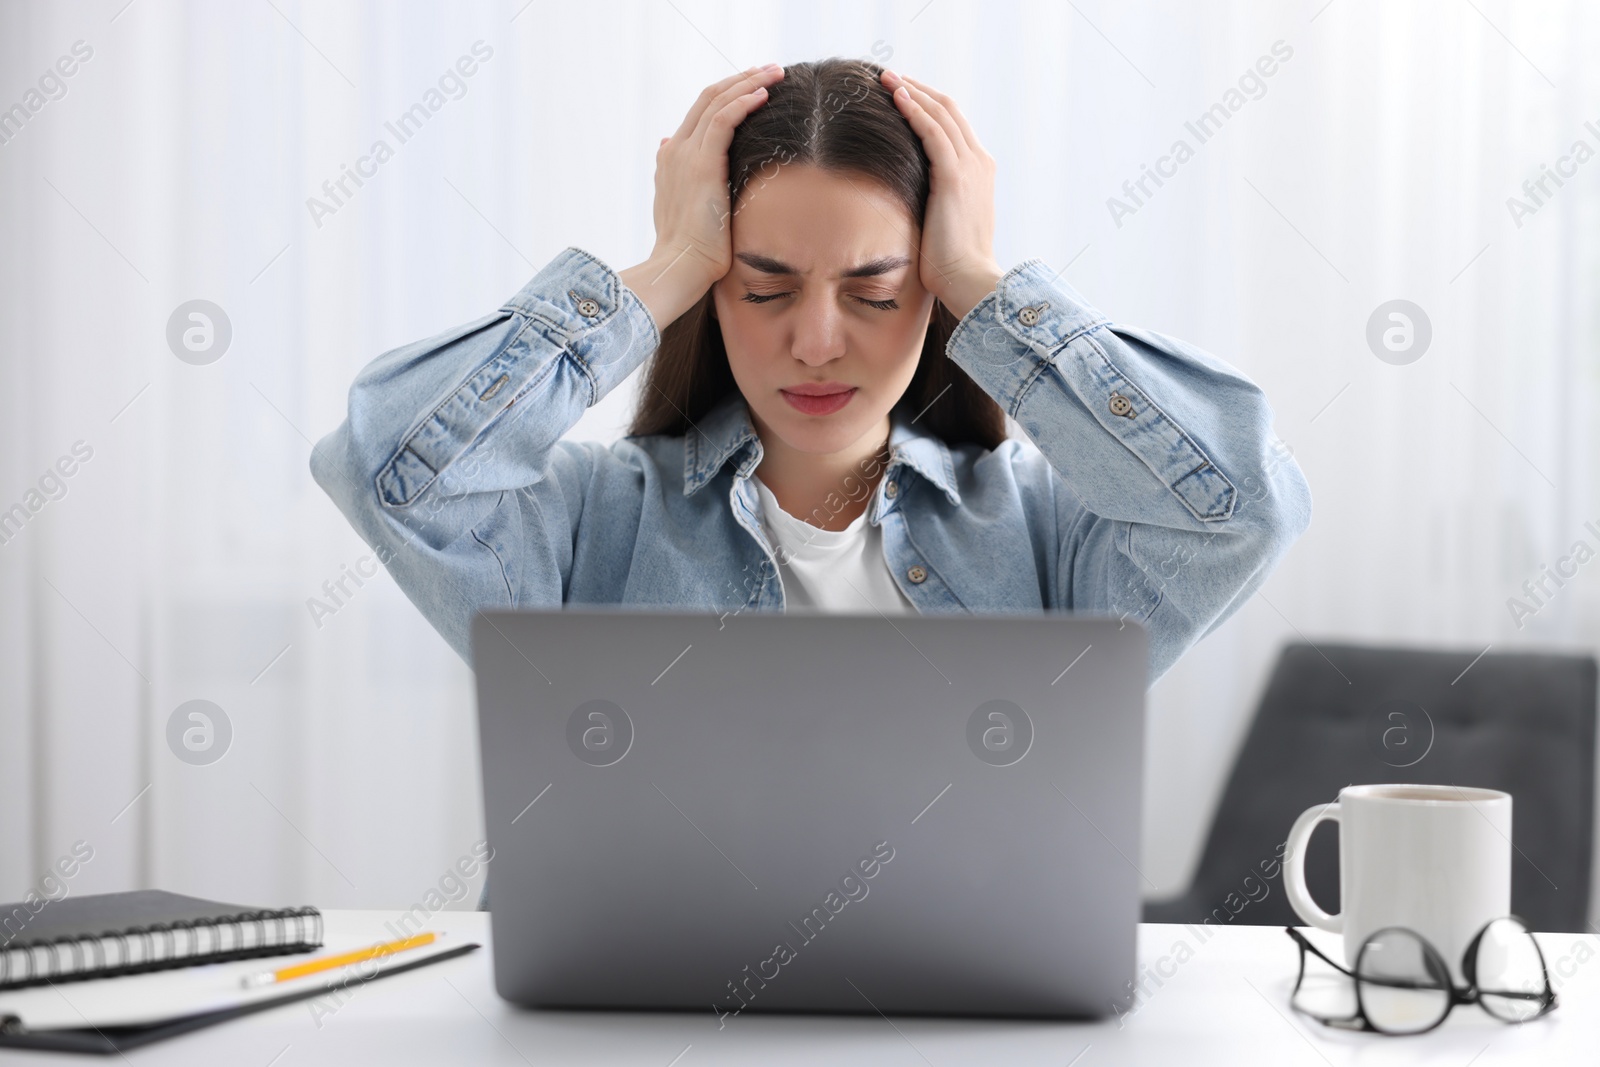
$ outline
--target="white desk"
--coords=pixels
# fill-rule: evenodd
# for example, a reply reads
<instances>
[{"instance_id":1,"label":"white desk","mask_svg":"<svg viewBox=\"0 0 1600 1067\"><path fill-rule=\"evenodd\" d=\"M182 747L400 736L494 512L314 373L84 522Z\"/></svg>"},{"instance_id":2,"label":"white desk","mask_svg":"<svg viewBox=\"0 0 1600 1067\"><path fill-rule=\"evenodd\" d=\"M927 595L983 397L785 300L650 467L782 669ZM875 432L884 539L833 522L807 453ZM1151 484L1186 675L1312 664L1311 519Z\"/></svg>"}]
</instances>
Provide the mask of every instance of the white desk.
<instances>
[{"instance_id":1,"label":"white desk","mask_svg":"<svg viewBox=\"0 0 1600 1067\"><path fill-rule=\"evenodd\" d=\"M1276 927L1221 928L1205 943L1187 926L1143 925L1139 937L1140 964L1165 976L1134 1014L1096 1024L933 1019L916 1017L740 1015L719 1026L709 1007L702 1013L532 1012L511 1007L493 989L487 913L447 912L436 915L429 925L484 944L472 954L353 988L341 1008L318 1019L306 1001L285 1005L105 1060L55 1053L0 1050L0 1066L100 1062L278 1067L427 1064L528 1065L581 1063L687 1067L709 1064L805 1064L937 1067L970 1063L1088 1067L1166 1064L1342 1065L1435 1064L1457 1067L1491 1067L1501 1064L1592 1064L1600 1060L1600 941L1589 935L1539 934L1562 1003L1549 1017L1519 1027L1500 1023L1475 1006L1457 1007L1441 1028L1426 1035L1396 1038L1326 1029L1287 1008L1297 960L1294 944ZM328 932L381 940L390 912L328 911ZM1181 940L1193 954L1180 964L1173 953ZM1320 946L1336 947L1332 936L1313 932Z\"/></svg>"}]
</instances>

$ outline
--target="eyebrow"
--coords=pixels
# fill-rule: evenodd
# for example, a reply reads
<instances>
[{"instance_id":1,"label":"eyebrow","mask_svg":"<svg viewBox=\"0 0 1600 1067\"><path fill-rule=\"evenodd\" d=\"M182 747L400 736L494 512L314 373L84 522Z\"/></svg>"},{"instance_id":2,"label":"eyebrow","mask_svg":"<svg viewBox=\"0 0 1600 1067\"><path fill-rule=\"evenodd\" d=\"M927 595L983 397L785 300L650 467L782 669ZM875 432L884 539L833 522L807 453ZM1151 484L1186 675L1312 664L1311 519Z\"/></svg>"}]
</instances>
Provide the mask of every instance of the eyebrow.
<instances>
[{"instance_id":1,"label":"eyebrow","mask_svg":"<svg viewBox=\"0 0 1600 1067\"><path fill-rule=\"evenodd\" d=\"M877 258L848 269L839 274L841 278L855 278L880 276L909 265L912 261L904 255L890 255ZM779 275L797 275L801 273L797 269L774 258L755 253L740 252L735 257L754 269L763 273Z\"/></svg>"}]
</instances>

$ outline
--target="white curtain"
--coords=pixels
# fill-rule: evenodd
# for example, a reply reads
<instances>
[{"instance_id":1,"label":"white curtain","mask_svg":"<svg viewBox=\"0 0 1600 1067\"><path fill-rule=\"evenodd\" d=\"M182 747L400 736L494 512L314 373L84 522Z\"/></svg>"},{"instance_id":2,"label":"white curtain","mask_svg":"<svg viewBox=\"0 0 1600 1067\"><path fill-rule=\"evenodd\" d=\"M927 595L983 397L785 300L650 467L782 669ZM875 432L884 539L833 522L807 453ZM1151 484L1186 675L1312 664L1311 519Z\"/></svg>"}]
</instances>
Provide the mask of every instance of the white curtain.
<instances>
[{"instance_id":1,"label":"white curtain","mask_svg":"<svg viewBox=\"0 0 1600 1067\"><path fill-rule=\"evenodd\" d=\"M1581 1L1030 3L489 2L468 4L36 2L0 5L0 109L0 189L0 511L19 505L0 545L0 899L18 899L80 839L94 850L73 892L153 885L244 902L403 908L421 900L481 836L470 674L382 573L355 583L368 550L307 475L309 444L341 420L349 381L377 353L491 311L564 245L579 244L621 269L648 253L653 152L705 83L754 63L849 55L881 59L954 95L999 163L999 259L1046 258L1111 317L1200 343L1262 383L1316 495L1313 527L1258 597L1152 690L1144 873L1165 892L1184 884L1272 656L1286 638L1592 650L1600 638L1600 563L1587 564L1529 617L1513 620L1506 600L1600 527L1595 418L1600 389L1600 160L1575 156L1600 150L1600 11ZM1383 363L1366 342L1369 316L1395 298L1424 309L1432 343L1414 363ZM232 337L219 359L168 344L169 319L199 299L223 309ZM232 734L215 763L184 762L181 732L206 725L173 713L195 699L220 707ZM634 398L632 381L579 423L575 437L619 436ZM402 141L387 128L420 102L429 118ZM393 153L362 162L381 138Z\"/></svg>"}]
</instances>

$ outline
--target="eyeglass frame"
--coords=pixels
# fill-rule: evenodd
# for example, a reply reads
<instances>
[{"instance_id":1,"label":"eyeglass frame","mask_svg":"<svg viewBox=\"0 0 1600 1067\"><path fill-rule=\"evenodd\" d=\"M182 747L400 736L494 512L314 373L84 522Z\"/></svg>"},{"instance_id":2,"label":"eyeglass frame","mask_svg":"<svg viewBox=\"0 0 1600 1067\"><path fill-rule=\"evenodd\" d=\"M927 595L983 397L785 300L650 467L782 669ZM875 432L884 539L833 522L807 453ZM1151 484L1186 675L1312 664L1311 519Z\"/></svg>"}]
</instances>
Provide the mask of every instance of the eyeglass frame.
<instances>
[{"instance_id":1,"label":"eyeglass frame","mask_svg":"<svg viewBox=\"0 0 1600 1067\"><path fill-rule=\"evenodd\" d=\"M1392 925L1374 930L1363 942L1353 972L1332 959L1292 925L1283 929L1300 947L1298 975L1290 999L1290 1008L1328 1026L1398 1036L1426 1033L1441 1025L1457 1005L1476 1004L1496 1020L1512 1025L1519 1025L1544 1016L1558 1006L1559 999L1550 979L1547 962L1529 924L1519 916L1511 914L1487 922L1474 936L1463 953L1462 973L1470 982L1464 989L1456 986L1442 955L1426 937L1407 927ZM1441 990L1450 994L1447 1005L1434 1022L1420 1030L1388 1030L1373 1024L1363 1004L1362 984L1395 985L1375 978L1358 976L1366 950L1378 936L1391 931L1398 931L1415 938L1446 980ZM1539 1010L1525 1019L1505 1019L1482 1004L1483 990L1477 986L1476 963L1481 940L1490 927L1504 919L1514 921L1527 934L1539 960L1545 990L1539 994L1491 990L1490 996L1539 1000ZM1345 1019L1324 1018L1297 1005L1294 1000L1304 980L1307 949L1354 983L1356 1013ZM1359 1021L1360 1027L1350 1025Z\"/></svg>"}]
</instances>

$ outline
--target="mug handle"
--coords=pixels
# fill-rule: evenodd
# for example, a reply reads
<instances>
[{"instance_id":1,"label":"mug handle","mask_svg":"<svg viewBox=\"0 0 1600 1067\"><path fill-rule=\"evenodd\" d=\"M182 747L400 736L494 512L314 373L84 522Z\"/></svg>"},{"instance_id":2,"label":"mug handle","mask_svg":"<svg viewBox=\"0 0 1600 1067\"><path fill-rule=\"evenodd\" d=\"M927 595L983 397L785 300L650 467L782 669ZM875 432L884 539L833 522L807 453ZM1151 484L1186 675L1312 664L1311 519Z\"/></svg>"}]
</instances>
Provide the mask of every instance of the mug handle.
<instances>
[{"instance_id":1,"label":"mug handle","mask_svg":"<svg viewBox=\"0 0 1600 1067\"><path fill-rule=\"evenodd\" d=\"M1313 830L1322 821L1340 822L1340 806L1338 801L1308 809L1299 816L1288 835L1284 868L1284 888L1289 902L1296 913L1310 925L1334 933L1342 933L1344 913L1330 914L1322 910L1312 898L1306 885L1304 871L1304 852Z\"/></svg>"}]
</instances>

